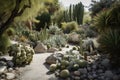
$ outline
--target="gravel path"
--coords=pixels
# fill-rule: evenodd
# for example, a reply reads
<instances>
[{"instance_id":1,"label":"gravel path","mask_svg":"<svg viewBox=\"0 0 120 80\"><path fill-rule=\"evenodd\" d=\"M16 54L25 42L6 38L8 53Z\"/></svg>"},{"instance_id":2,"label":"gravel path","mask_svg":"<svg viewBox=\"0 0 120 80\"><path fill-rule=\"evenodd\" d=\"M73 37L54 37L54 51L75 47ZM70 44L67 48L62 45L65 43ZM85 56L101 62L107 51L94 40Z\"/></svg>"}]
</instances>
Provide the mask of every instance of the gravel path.
<instances>
[{"instance_id":1,"label":"gravel path","mask_svg":"<svg viewBox=\"0 0 120 80\"><path fill-rule=\"evenodd\" d=\"M18 80L54 80L49 78L55 77L54 76L54 74L49 74L49 70L47 68L44 64L45 63L45 59L50 55L53 53L41 53L43 54L39 53L41 54L35 54L33 58L33 60L30 65L25 66L27 67L20 68L21 76L20 74L20 79ZM73 46L70 46L70 48L63 48L62 51L63 52L70 50Z\"/></svg>"}]
</instances>

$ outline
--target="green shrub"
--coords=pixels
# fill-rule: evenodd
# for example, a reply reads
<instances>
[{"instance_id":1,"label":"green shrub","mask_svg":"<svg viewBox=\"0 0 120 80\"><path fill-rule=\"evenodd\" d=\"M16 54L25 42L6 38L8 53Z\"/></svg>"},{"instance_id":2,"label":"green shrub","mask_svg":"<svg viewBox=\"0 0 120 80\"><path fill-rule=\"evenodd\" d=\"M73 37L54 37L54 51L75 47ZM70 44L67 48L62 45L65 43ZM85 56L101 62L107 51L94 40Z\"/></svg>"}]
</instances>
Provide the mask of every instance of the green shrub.
<instances>
[{"instance_id":1,"label":"green shrub","mask_svg":"<svg viewBox=\"0 0 120 80\"><path fill-rule=\"evenodd\" d=\"M112 63L118 65L116 66L120 66L120 31L114 30L108 30L110 31L106 32L100 36L99 40L98 41L100 44L99 49L100 47L100 51L101 50L105 53L109 54L109 55L111 62Z\"/></svg>"},{"instance_id":2,"label":"green shrub","mask_svg":"<svg viewBox=\"0 0 120 80\"><path fill-rule=\"evenodd\" d=\"M45 28L41 30L40 33L39 32L37 36L40 41L43 42L43 41L48 39L49 38L49 34L47 29Z\"/></svg>"},{"instance_id":3,"label":"green shrub","mask_svg":"<svg viewBox=\"0 0 120 80\"><path fill-rule=\"evenodd\" d=\"M55 25L53 25L49 27L49 33L51 34L55 34L61 31L60 30L56 25Z\"/></svg>"},{"instance_id":4,"label":"green shrub","mask_svg":"<svg viewBox=\"0 0 120 80\"><path fill-rule=\"evenodd\" d=\"M11 44L10 41L9 37L6 33L2 35L0 35L0 50L3 54L7 53L7 49L10 45ZM1 53L0 55L2 55Z\"/></svg>"},{"instance_id":5,"label":"green shrub","mask_svg":"<svg viewBox=\"0 0 120 80\"><path fill-rule=\"evenodd\" d=\"M69 33L78 29L78 25L75 21L71 21L73 22L62 23L62 29L64 33Z\"/></svg>"}]
</instances>

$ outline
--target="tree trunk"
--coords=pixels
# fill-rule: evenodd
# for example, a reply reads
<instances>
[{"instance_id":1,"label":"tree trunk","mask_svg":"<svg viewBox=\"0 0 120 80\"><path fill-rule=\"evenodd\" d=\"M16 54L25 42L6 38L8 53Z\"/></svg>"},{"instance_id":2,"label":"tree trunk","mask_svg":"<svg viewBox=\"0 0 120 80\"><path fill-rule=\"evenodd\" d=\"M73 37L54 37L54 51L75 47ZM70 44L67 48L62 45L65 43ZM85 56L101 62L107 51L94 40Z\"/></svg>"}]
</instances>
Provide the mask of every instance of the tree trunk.
<instances>
[{"instance_id":1,"label":"tree trunk","mask_svg":"<svg viewBox=\"0 0 120 80\"><path fill-rule=\"evenodd\" d=\"M0 35L2 35L4 33L4 31L6 31L9 28L9 26L14 20L15 17L20 16L24 11L27 7L30 8L31 7L31 1L29 0L29 5L24 5L22 9L20 10L20 4L22 2L22 0L16 0L15 7L12 12L10 17L8 18L8 20L0 26ZM20 11L19 10L20 10Z\"/></svg>"}]
</instances>

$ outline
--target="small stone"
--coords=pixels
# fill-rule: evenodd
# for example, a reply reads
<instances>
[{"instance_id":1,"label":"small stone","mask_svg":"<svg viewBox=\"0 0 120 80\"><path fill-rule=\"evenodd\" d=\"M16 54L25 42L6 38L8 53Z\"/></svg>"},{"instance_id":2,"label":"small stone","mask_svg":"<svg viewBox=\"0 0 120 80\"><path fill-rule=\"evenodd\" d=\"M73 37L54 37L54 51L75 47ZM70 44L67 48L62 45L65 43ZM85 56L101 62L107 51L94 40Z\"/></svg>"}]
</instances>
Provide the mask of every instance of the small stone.
<instances>
[{"instance_id":1,"label":"small stone","mask_svg":"<svg viewBox=\"0 0 120 80\"><path fill-rule=\"evenodd\" d=\"M14 67L14 63L11 61L7 61L7 63L8 67L12 67L10 68Z\"/></svg>"},{"instance_id":2,"label":"small stone","mask_svg":"<svg viewBox=\"0 0 120 80\"><path fill-rule=\"evenodd\" d=\"M110 62L109 64L110 60L108 59L104 59L104 61L103 59L101 63L105 68L106 66L106 68L110 66Z\"/></svg>"},{"instance_id":3,"label":"small stone","mask_svg":"<svg viewBox=\"0 0 120 80\"><path fill-rule=\"evenodd\" d=\"M75 50L73 50L72 53L75 54L79 54L79 51Z\"/></svg>"},{"instance_id":4,"label":"small stone","mask_svg":"<svg viewBox=\"0 0 120 80\"><path fill-rule=\"evenodd\" d=\"M74 75L79 76L80 76L80 72L78 71L74 71Z\"/></svg>"},{"instance_id":5,"label":"small stone","mask_svg":"<svg viewBox=\"0 0 120 80\"><path fill-rule=\"evenodd\" d=\"M3 73L4 73L4 71L8 68L5 66L0 66L0 74Z\"/></svg>"},{"instance_id":6,"label":"small stone","mask_svg":"<svg viewBox=\"0 0 120 80\"><path fill-rule=\"evenodd\" d=\"M103 71L104 70L100 69L96 72L101 73L103 73Z\"/></svg>"},{"instance_id":7,"label":"small stone","mask_svg":"<svg viewBox=\"0 0 120 80\"><path fill-rule=\"evenodd\" d=\"M120 79L118 75L114 75L113 78L113 80L119 80Z\"/></svg>"},{"instance_id":8,"label":"small stone","mask_svg":"<svg viewBox=\"0 0 120 80\"><path fill-rule=\"evenodd\" d=\"M94 72L93 77L93 78L97 78L97 76Z\"/></svg>"},{"instance_id":9,"label":"small stone","mask_svg":"<svg viewBox=\"0 0 120 80\"><path fill-rule=\"evenodd\" d=\"M90 79L93 79L93 76L92 75L88 75L89 80Z\"/></svg>"},{"instance_id":10,"label":"small stone","mask_svg":"<svg viewBox=\"0 0 120 80\"><path fill-rule=\"evenodd\" d=\"M79 72L82 74L87 74L87 69L85 68L81 69L79 69Z\"/></svg>"},{"instance_id":11,"label":"small stone","mask_svg":"<svg viewBox=\"0 0 120 80\"><path fill-rule=\"evenodd\" d=\"M105 70L105 74L104 74L106 78L112 78L113 76L113 75L112 71L107 70L106 72Z\"/></svg>"},{"instance_id":12,"label":"small stone","mask_svg":"<svg viewBox=\"0 0 120 80\"><path fill-rule=\"evenodd\" d=\"M94 69L98 68L97 67L95 64L91 67Z\"/></svg>"},{"instance_id":13,"label":"small stone","mask_svg":"<svg viewBox=\"0 0 120 80\"><path fill-rule=\"evenodd\" d=\"M90 71L91 71L91 67L87 67L87 70Z\"/></svg>"},{"instance_id":14,"label":"small stone","mask_svg":"<svg viewBox=\"0 0 120 80\"><path fill-rule=\"evenodd\" d=\"M7 78L6 76L6 78L9 80L14 79L15 78L15 74L13 73L6 73Z\"/></svg>"},{"instance_id":15,"label":"small stone","mask_svg":"<svg viewBox=\"0 0 120 80\"><path fill-rule=\"evenodd\" d=\"M50 48L46 51L51 53L52 51L52 53L56 51L58 51L58 49L53 47Z\"/></svg>"},{"instance_id":16,"label":"small stone","mask_svg":"<svg viewBox=\"0 0 120 80\"><path fill-rule=\"evenodd\" d=\"M78 77L74 77L74 80L80 80L80 77L76 76Z\"/></svg>"},{"instance_id":17,"label":"small stone","mask_svg":"<svg viewBox=\"0 0 120 80\"><path fill-rule=\"evenodd\" d=\"M11 72L13 71L13 68L8 68L8 71Z\"/></svg>"},{"instance_id":18,"label":"small stone","mask_svg":"<svg viewBox=\"0 0 120 80\"><path fill-rule=\"evenodd\" d=\"M5 80L6 76L5 74L1 74L0 76L3 80L4 78ZM0 78L0 80L1 80L1 79Z\"/></svg>"}]
</instances>

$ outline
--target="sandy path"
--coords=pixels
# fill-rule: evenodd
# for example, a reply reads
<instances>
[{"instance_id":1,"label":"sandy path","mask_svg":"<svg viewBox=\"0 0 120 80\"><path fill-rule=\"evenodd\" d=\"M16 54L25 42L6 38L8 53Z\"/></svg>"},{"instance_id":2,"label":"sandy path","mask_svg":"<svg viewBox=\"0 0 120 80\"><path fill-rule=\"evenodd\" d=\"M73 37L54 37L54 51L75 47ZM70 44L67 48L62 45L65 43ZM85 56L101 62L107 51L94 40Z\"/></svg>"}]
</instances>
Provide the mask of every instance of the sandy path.
<instances>
[{"instance_id":1,"label":"sandy path","mask_svg":"<svg viewBox=\"0 0 120 80\"><path fill-rule=\"evenodd\" d=\"M44 64L45 63L45 59L50 55L53 53L43 53L41 54L35 54L33 58L33 60L30 65L25 66L27 67L20 68L21 73L20 78L20 80L54 80L49 78L54 77L54 74L48 75L50 74L47 74L49 71ZM62 51L63 52L70 50L72 47L71 45L70 48L63 48Z\"/></svg>"}]
</instances>

